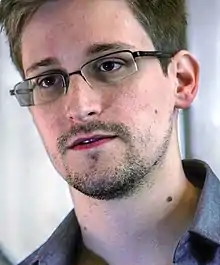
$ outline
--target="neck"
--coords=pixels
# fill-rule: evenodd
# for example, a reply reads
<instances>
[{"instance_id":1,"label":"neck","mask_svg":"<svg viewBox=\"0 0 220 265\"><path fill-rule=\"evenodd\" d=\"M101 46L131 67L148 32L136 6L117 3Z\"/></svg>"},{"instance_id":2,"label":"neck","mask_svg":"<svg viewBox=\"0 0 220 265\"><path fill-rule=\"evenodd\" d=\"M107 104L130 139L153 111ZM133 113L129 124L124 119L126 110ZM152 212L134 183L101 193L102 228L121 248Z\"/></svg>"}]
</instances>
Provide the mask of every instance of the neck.
<instances>
[{"instance_id":1,"label":"neck","mask_svg":"<svg viewBox=\"0 0 220 265\"><path fill-rule=\"evenodd\" d=\"M85 246L98 256L104 259L110 265L118 265L125 264L129 265L138 264L138 265L147 264L155 265L162 264L166 265L172 263L173 252L181 236L191 223L197 203L198 197L198 193L192 185L187 180L183 171L180 158L177 163L170 162L163 166L160 171L154 173L155 184L151 187L143 187L141 191L134 196L124 200L104 201L95 200L84 195L74 190L71 191L75 207L76 214L80 225Z\"/></svg>"}]
</instances>

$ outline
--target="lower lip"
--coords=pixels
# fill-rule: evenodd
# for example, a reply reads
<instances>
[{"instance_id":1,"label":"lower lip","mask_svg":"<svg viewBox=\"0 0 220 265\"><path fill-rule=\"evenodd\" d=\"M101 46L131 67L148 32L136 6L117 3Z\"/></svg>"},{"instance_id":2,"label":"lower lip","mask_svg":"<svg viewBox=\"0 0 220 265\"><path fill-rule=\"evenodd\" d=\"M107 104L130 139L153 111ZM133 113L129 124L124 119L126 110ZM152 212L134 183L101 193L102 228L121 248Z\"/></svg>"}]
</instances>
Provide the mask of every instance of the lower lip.
<instances>
[{"instance_id":1,"label":"lower lip","mask_svg":"<svg viewBox=\"0 0 220 265\"><path fill-rule=\"evenodd\" d=\"M86 150L98 147L115 139L115 137L113 138L106 138L90 143L82 145L78 145L72 148L69 148L75 151L79 151Z\"/></svg>"}]
</instances>

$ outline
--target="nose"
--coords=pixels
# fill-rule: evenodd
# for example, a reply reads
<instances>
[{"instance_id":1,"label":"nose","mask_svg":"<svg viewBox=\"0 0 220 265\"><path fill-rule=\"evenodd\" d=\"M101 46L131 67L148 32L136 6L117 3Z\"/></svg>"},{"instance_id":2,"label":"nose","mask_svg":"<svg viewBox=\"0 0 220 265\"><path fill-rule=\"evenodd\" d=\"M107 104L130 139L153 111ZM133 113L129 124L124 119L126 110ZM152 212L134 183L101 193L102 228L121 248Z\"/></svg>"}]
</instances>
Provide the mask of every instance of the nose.
<instances>
[{"instance_id":1,"label":"nose","mask_svg":"<svg viewBox=\"0 0 220 265\"><path fill-rule=\"evenodd\" d=\"M65 105L66 115L69 120L77 122L86 122L91 121L98 117L101 114L102 110L101 94L96 90L98 89L93 88L79 75L74 75L76 76L71 76L68 91L65 97Z\"/></svg>"}]
</instances>

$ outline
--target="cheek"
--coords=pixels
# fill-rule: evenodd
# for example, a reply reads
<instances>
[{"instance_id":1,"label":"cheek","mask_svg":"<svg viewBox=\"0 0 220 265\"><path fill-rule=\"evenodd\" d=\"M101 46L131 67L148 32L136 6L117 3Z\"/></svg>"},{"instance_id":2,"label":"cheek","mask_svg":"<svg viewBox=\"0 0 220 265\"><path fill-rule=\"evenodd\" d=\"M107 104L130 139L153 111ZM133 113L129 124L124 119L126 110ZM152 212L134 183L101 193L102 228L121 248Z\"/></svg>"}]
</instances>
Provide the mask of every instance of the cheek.
<instances>
[{"instance_id":1,"label":"cheek","mask_svg":"<svg viewBox=\"0 0 220 265\"><path fill-rule=\"evenodd\" d=\"M163 124L167 122L174 107L174 98L171 91L169 82L166 78L160 77L153 77L145 79L137 76L135 82L126 82L122 87L117 89L117 91L123 91L118 94L113 105L114 113L116 118L120 120L129 126L133 126L137 127L139 124L147 127L156 125L159 126L166 126Z\"/></svg>"},{"instance_id":2,"label":"cheek","mask_svg":"<svg viewBox=\"0 0 220 265\"><path fill-rule=\"evenodd\" d=\"M31 115L32 113L33 120L44 143L47 148L48 149L54 152L56 148L56 146L57 138L64 132L68 130L67 127L62 111L59 109L55 110L51 108L50 108L35 107L30 109Z\"/></svg>"}]
</instances>

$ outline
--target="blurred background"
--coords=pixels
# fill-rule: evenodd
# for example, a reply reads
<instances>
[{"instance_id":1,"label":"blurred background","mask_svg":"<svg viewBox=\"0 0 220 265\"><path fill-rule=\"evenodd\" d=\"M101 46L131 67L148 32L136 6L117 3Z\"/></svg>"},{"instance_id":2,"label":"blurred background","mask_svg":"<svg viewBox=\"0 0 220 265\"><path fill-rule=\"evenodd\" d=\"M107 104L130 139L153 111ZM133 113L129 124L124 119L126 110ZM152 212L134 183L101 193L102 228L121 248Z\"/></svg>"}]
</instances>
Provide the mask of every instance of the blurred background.
<instances>
[{"instance_id":1,"label":"blurred background","mask_svg":"<svg viewBox=\"0 0 220 265\"><path fill-rule=\"evenodd\" d=\"M15 264L24 258L38 246L42 244L72 208L67 186L51 165L27 109L19 107L15 99L9 96L9 91L20 78L10 61L6 39L0 34L0 265ZM201 67L201 73L198 97L191 108L187 111L181 113L179 121L180 127L179 135L181 146L182 157L202 159L209 163L216 174L220 175L220 78L218 74L220 67L220 18L219 14L220 6L220 0L188 0L187 5L189 16L188 37L190 50L199 62Z\"/></svg>"}]
</instances>

